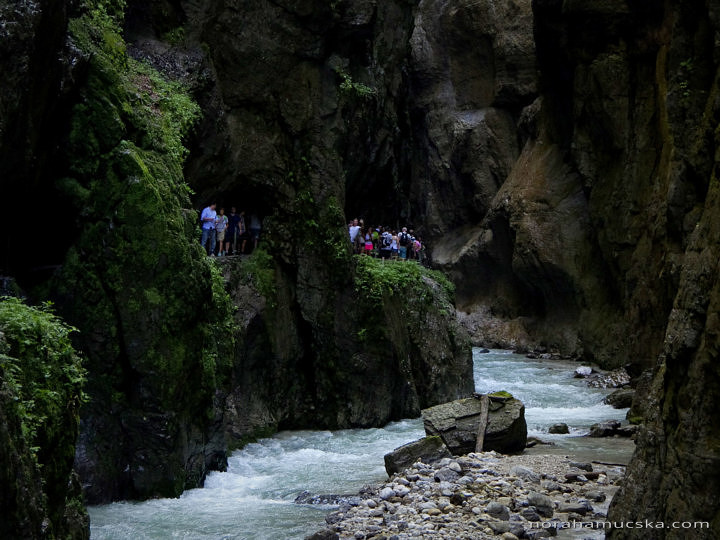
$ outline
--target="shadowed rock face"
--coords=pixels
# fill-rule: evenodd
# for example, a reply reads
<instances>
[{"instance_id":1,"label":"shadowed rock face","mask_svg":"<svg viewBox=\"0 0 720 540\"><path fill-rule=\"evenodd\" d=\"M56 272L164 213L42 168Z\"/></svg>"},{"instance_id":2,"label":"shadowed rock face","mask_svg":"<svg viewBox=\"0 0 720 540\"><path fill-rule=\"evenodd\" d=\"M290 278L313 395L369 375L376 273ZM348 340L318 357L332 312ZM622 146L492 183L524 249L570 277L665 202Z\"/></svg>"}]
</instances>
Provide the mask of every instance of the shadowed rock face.
<instances>
[{"instance_id":1,"label":"shadowed rock face","mask_svg":"<svg viewBox=\"0 0 720 540\"><path fill-rule=\"evenodd\" d=\"M342 295L335 316L335 339L337 357L316 357L305 350L313 345L305 325L294 310L289 283L277 282L277 291L266 301L251 283L246 283L247 265L226 259L221 264L234 302L239 308L236 318L239 328L232 387L227 396L225 415L227 437L231 446L236 446L262 433L274 432L279 428L336 428L381 426L392 420L418 416L422 408L469 395L473 389L470 344L466 334L454 319L452 306L439 285L423 277L410 288L398 283L395 295L387 295L377 302L364 300L361 295L369 292L364 286ZM409 295L417 293L427 298L405 300Z\"/></svg>"},{"instance_id":2,"label":"shadowed rock face","mask_svg":"<svg viewBox=\"0 0 720 540\"><path fill-rule=\"evenodd\" d=\"M611 2L566 2L561 10L557 2L535 2L536 42L541 70L546 141L553 141L578 178L585 199L592 249L603 270L597 282L605 287L580 289L605 294L604 310L580 311L580 324L588 320L599 344L619 345L618 356L649 365L660 359L651 388L643 393L647 421L638 434L637 451L628 469L628 478L611 505L609 521L645 521L701 520L711 522L711 529L693 529L693 538L714 538L720 525L718 509L718 424L712 420L711 404L719 398L717 298L718 283L717 250L718 216L716 167L718 102L717 67L718 8L714 6L701 7L692 2L668 2L658 5ZM613 529L612 538L645 538L646 530ZM667 530L654 533L658 537L683 538L686 532ZM603 296L583 295L583 305L592 306ZM604 311L610 318L591 320ZM589 266L589 275L597 274L598 266Z\"/></svg>"}]
</instances>

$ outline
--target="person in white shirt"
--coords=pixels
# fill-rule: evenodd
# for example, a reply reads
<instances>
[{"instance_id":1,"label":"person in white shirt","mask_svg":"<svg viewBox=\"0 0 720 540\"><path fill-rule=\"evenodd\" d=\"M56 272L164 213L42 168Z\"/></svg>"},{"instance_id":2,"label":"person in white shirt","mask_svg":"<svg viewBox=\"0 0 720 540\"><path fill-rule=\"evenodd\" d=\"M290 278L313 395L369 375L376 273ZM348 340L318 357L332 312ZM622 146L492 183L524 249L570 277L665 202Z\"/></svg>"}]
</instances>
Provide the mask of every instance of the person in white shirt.
<instances>
[{"instance_id":1,"label":"person in white shirt","mask_svg":"<svg viewBox=\"0 0 720 540\"><path fill-rule=\"evenodd\" d=\"M212 202L208 207L204 208L201 214L202 231L201 244L206 251L208 255L214 255L215 241L215 222L217 214L215 210L216 206L216 202Z\"/></svg>"},{"instance_id":2,"label":"person in white shirt","mask_svg":"<svg viewBox=\"0 0 720 540\"><path fill-rule=\"evenodd\" d=\"M356 237L361 228L359 224L358 219L354 219L352 223L353 224L349 226L349 232L351 245L353 245Z\"/></svg>"}]
</instances>

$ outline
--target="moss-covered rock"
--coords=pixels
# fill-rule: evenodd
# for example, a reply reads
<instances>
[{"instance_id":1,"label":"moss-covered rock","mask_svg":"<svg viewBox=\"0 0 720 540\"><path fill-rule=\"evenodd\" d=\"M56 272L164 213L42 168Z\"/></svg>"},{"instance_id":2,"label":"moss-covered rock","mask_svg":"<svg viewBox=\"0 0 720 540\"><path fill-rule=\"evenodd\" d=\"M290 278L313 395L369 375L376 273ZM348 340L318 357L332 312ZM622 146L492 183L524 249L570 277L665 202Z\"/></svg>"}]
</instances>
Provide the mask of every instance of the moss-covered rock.
<instances>
[{"instance_id":1,"label":"moss-covered rock","mask_svg":"<svg viewBox=\"0 0 720 540\"><path fill-rule=\"evenodd\" d=\"M3 486L0 497L3 518L0 522L0 536L11 538L66 538L81 539L89 537L89 521L72 467L74 458L80 405L83 399L84 370L70 340L70 333L74 331L48 310L28 307L17 298L0 298L0 482Z\"/></svg>"},{"instance_id":2,"label":"moss-covered rock","mask_svg":"<svg viewBox=\"0 0 720 540\"><path fill-rule=\"evenodd\" d=\"M116 18L102 2L88 1L82 14L70 22L72 40L88 56L84 80L78 82L76 103L70 116L65 169L56 186L76 206L76 239L57 274L44 292L57 300L66 318L83 330L76 342L88 355L90 401L84 411L77 463L90 501L177 495L185 488L200 485L207 470L224 466L225 446L214 398L218 384L227 376L232 354L231 309L218 272L204 255L196 239L197 220L190 208L189 191L183 179L182 164L186 151L181 141L199 114L198 107L177 83L170 83L151 68L128 57Z\"/></svg>"}]
</instances>

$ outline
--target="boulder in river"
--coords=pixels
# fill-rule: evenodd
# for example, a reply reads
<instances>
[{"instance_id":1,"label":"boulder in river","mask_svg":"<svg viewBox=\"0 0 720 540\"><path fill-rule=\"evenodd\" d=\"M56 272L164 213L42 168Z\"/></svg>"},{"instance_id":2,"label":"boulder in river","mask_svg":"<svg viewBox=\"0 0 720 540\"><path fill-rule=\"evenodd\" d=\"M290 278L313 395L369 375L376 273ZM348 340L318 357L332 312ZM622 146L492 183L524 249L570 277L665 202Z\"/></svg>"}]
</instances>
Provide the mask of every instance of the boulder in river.
<instances>
[{"instance_id":1,"label":"boulder in river","mask_svg":"<svg viewBox=\"0 0 720 540\"><path fill-rule=\"evenodd\" d=\"M451 454L441 438L437 436L427 436L427 437L411 442L397 448L392 452L384 456L385 467L389 477L396 473L400 472L409 467L414 463L419 460L426 464L432 464L442 459L451 457Z\"/></svg>"},{"instance_id":2,"label":"boulder in river","mask_svg":"<svg viewBox=\"0 0 720 540\"><path fill-rule=\"evenodd\" d=\"M461 455L474 452L481 416L481 399L473 397L450 402L431 407L422 411L426 434L439 436L453 455ZM524 406L522 402L504 392L490 395L488 415L483 447L484 451L494 450L501 453L519 452L525 448L527 439L527 427L524 415Z\"/></svg>"},{"instance_id":3,"label":"boulder in river","mask_svg":"<svg viewBox=\"0 0 720 540\"><path fill-rule=\"evenodd\" d=\"M594 424L590 428L589 437L609 437L617 434L617 430L621 427L621 422L614 420L608 420Z\"/></svg>"},{"instance_id":4,"label":"boulder in river","mask_svg":"<svg viewBox=\"0 0 720 540\"><path fill-rule=\"evenodd\" d=\"M607 404L617 409L630 408L635 394L635 389L630 389L620 388L608 395L603 401Z\"/></svg>"},{"instance_id":5,"label":"boulder in river","mask_svg":"<svg viewBox=\"0 0 720 540\"><path fill-rule=\"evenodd\" d=\"M589 436L592 437L610 437L614 436L625 437L630 437L634 435L638 429L638 425L623 425L620 421L614 420L607 420L591 426Z\"/></svg>"},{"instance_id":6,"label":"boulder in river","mask_svg":"<svg viewBox=\"0 0 720 540\"><path fill-rule=\"evenodd\" d=\"M595 373L590 377L589 377L587 382L588 386L596 388L619 388L630 384L630 377L625 368L622 367L605 373Z\"/></svg>"},{"instance_id":7,"label":"boulder in river","mask_svg":"<svg viewBox=\"0 0 720 540\"><path fill-rule=\"evenodd\" d=\"M579 366L579 367L575 369L574 376L576 378L585 378L589 376L593 373L593 371L592 367L586 366Z\"/></svg>"},{"instance_id":8,"label":"boulder in river","mask_svg":"<svg viewBox=\"0 0 720 540\"><path fill-rule=\"evenodd\" d=\"M551 434L568 434L569 432L569 428L567 424L563 423L557 423L549 427L548 432Z\"/></svg>"}]
</instances>

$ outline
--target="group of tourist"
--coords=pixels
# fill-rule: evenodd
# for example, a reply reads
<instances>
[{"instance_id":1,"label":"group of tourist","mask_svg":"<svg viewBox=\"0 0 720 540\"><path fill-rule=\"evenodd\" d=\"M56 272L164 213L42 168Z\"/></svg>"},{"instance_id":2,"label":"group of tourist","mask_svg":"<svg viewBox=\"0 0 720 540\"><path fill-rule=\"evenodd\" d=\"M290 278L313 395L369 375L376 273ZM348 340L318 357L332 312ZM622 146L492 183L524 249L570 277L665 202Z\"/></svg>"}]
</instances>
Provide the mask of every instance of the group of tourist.
<instances>
[{"instance_id":1,"label":"group of tourist","mask_svg":"<svg viewBox=\"0 0 720 540\"><path fill-rule=\"evenodd\" d=\"M257 247L261 230L261 222L255 213L250 216L248 228L244 211L237 212L236 207L232 207L227 216L223 207L217 208L217 204L213 202L203 209L200 215L201 231L200 241L208 256L223 256L244 254ZM365 227L362 219L355 219L348 224L349 238L355 254L377 257L383 259L408 261L413 260L421 264L425 264L425 247L420 236L414 236L414 231L405 227L398 231L389 227L380 226L374 227Z\"/></svg>"},{"instance_id":2,"label":"group of tourist","mask_svg":"<svg viewBox=\"0 0 720 540\"><path fill-rule=\"evenodd\" d=\"M379 226L375 227L369 226L365 227L362 219L354 219L348 226L350 242L353 247L353 253L377 257L384 259L399 260L414 260L421 264L425 262L425 247L420 236L414 236L414 231L405 227L398 231L389 227Z\"/></svg>"},{"instance_id":3,"label":"group of tourist","mask_svg":"<svg viewBox=\"0 0 720 540\"><path fill-rule=\"evenodd\" d=\"M213 202L202 210L200 217L201 227L201 244L209 256L221 256L234 255L246 253L246 248L250 239L253 249L256 248L260 237L261 222L255 213L250 216L250 227L246 226L245 211L237 212L236 207L232 207L229 215L225 215L225 210L221 207L216 210L217 205Z\"/></svg>"}]
</instances>

